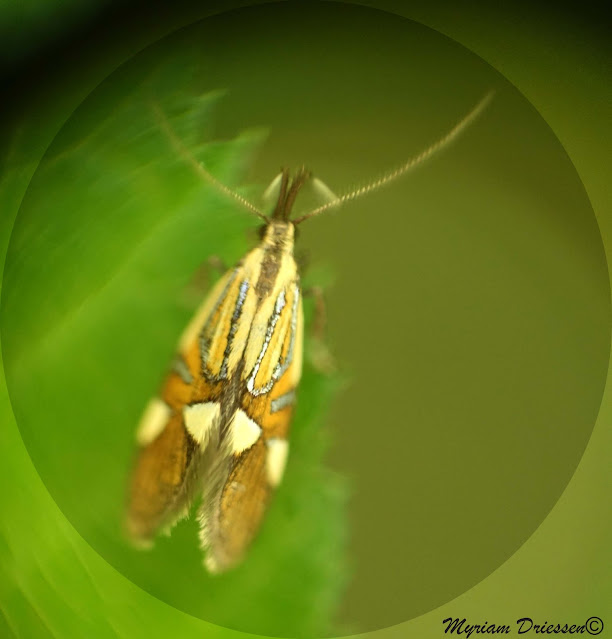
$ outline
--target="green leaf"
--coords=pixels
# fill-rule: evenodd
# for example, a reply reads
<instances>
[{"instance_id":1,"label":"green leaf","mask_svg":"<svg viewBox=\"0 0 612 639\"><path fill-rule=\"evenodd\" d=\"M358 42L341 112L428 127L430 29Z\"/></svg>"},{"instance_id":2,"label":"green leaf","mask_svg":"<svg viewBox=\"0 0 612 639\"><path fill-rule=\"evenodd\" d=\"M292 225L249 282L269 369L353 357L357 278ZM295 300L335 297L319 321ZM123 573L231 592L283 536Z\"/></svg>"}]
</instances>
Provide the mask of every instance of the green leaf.
<instances>
[{"instance_id":1,"label":"green leaf","mask_svg":"<svg viewBox=\"0 0 612 639\"><path fill-rule=\"evenodd\" d=\"M132 461L134 428L147 399L156 392L180 334L194 309L183 294L199 265L213 254L234 262L249 248L245 232L256 220L203 181L175 151L160 126L153 107L161 109L185 145L221 182L235 187L263 136L259 131L246 132L229 141L213 141L213 115L223 94L198 91L192 68L175 62L152 70L136 63L120 70L94 92L71 117L52 144L31 181L14 226L6 262L1 313L6 374L13 407L26 447L50 494L73 526L100 555L137 585L166 602L193 615L224 626L267 635L310 636L333 632L332 619L345 580L343 507L346 492L342 480L326 470L323 461L327 446L322 417L339 380L319 375L306 365L291 442L292 450L286 478L271 507L261 533L244 564L228 575L212 578L203 569L194 520L182 522L148 554L135 551L122 539L121 528L126 483ZM113 632L113 621L105 621L105 606L71 553L54 557L54 574L67 570L65 583L74 585L73 613L63 609L55 586L23 577L49 565L49 555L60 538L34 541L41 529L35 521L30 539L13 538L4 520L0 555L18 562L5 568L20 590L3 593L7 604L6 624L25 636L78 636L74 610L86 609L86 624ZM36 613L42 599L58 612L50 619Z\"/></svg>"}]
</instances>

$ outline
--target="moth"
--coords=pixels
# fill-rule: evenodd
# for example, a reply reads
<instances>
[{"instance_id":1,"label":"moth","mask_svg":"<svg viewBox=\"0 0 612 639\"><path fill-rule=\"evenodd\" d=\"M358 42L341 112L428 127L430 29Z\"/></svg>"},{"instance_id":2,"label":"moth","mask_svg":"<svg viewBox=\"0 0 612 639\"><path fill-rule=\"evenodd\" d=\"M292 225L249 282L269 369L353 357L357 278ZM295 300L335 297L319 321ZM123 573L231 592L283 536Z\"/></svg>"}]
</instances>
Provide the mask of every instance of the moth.
<instances>
[{"instance_id":1,"label":"moth","mask_svg":"<svg viewBox=\"0 0 612 639\"><path fill-rule=\"evenodd\" d=\"M257 534L270 501L282 479L289 452L289 432L302 370L304 329L303 300L298 269L293 253L296 226L312 217L372 191L401 176L453 140L482 112L492 97L488 94L442 138L398 169L339 198L316 179L315 183L327 196L327 203L292 220L292 208L301 189L312 175L302 168L293 177L285 168L273 183L279 193L272 214L268 215L218 181L191 155L157 108L158 120L178 153L196 172L264 221L265 227L261 242L218 280L180 338L175 359L158 396L150 401L139 424L136 437L138 450L129 488L126 525L129 536L143 547L151 546L157 532L167 530L188 513L193 500L201 496L199 511L200 541L210 573L224 572L240 562Z\"/></svg>"}]
</instances>

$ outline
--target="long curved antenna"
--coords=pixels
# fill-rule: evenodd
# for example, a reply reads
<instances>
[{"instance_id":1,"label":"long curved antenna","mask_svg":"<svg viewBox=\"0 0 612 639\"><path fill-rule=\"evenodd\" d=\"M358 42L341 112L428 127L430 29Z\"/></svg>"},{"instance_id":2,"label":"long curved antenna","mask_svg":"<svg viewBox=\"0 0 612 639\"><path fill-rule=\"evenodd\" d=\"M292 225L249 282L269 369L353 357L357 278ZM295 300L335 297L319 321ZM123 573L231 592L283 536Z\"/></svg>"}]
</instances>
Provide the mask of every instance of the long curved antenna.
<instances>
[{"instance_id":1,"label":"long curved antenna","mask_svg":"<svg viewBox=\"0 0 612 639\"><path fill-rule=\"evenodd\" d=\"M151 107L158 123L170 141L173 147L183 160L189 164L198 175L210 183L222 193L232 198L249 211L267 223L269 222L269 218L250 202L245 198L222 183L213 176L193 155L179 138L170 124L165 114L156 102L152 102Z\"/></svg>"},{"instance_id":2,"label":"long curved antenna","mask_svg":"<svg viewBox=\"0 0 612 639\"><path fill-rule=\"evenodd\" d=\"M492 90L485 95L470 112L463 117L457 124L440 139L416 156L408 160L404 165L376 180L339 197L293 220L296 225L308 219L319 215L330 209L379 189L390 182L400 177L423 162L450 143L478 117L488 105L496 92Z\"/></svg>"}]
</instances>

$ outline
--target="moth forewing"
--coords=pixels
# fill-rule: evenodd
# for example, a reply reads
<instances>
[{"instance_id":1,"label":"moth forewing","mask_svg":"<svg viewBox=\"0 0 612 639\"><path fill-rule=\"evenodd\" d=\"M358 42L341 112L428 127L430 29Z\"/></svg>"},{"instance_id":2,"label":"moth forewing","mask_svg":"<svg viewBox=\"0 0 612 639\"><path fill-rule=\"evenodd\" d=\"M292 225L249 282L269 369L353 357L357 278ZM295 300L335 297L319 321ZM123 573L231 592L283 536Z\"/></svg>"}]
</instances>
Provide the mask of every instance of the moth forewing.
<instances>
[{"instance_id":1,"label":"moth forewing","mask_svg":"<svg viewBox=\"0 0 612 639\"><path fill-rule=\"evenodd\" d=\"M288 451L288 433L295 397L295 390L300 374L302 345L298 325L302 325L299 282L296 264L293 258L293 226L283 223L272 223L262 243L261 266L258 278L254 286L258 301L256 313L249 318L250 328L247 340L237 347L241 352L238 364L232 374L241 376L231 396L226 397L230 408L228 442L205 481L203 500L199 515L202 547L207 551L206 564L210 571L219 572L228 569L240 561L259 528L272 493L282 477L281 459L278 454L279 443Z\"/></svg>"},{"instance_id":2,"label":"moth forewing","mask_svg":"<svg viewBox=\"0 0 612 639\"><path fill-rule=\"evenodd\" d=\"M198 310L180 339L175 360L158 397L150 401L138 427L136 437L139 448L130 483L126 521L127 534L141 547L150 547L157 532L161 529L168 529L187 513L191 502L198 489L204 457L205 444L219 417L214 400L219 391L218 384L212 383L202 377L198 342L199 334L209 317L218 307L233 274L229 271L217 284ZM203 401L194 403L196 395Z\"/></svg>"}]
</instances>

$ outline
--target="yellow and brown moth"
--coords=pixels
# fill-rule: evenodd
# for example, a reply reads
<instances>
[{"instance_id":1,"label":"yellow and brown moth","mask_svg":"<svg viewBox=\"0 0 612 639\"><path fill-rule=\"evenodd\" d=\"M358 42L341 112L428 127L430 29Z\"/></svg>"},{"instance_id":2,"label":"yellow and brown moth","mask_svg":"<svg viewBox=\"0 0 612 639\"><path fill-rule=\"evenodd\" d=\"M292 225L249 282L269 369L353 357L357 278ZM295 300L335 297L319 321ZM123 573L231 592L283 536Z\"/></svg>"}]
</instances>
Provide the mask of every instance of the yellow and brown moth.
<instances>
[{"instance_id":1,"label":"yellow and brown moth","mask_svg":"<svg viewBox=\"0 0 612 639\"><path fill-rule=\"evenodd\" d=\"M201 545L206 554L205 565L212 572L224 571L239 563L256 535L272 495L282 479L289 450L289 431L302 369L304 322L300 279L293 253L295 226L309 218L376 189L410 170L455 138L483 110L492 97L490 93L441 139L391 174L338 198L327 189L328 203L291 220L292 207L302 186L309 180L310 174L302 168L292 178L286 169L275 182L279 197L270 217L219 183L191 156L163 118L159 120L179 154L204 177L265 221L265 231L260 243L218 281L181 336L175 360L158 397L149 402L137 430L138 452L129 490L126 524L129 535L143 546L150 546L159 530L166 530L187 514L193 500L201 494L199 516Z\"/></svg>"}]
</instances>

